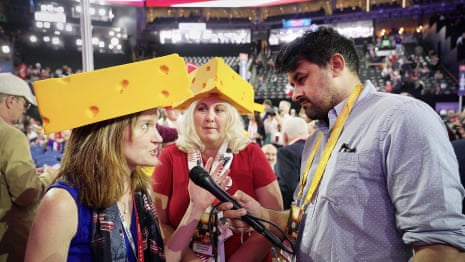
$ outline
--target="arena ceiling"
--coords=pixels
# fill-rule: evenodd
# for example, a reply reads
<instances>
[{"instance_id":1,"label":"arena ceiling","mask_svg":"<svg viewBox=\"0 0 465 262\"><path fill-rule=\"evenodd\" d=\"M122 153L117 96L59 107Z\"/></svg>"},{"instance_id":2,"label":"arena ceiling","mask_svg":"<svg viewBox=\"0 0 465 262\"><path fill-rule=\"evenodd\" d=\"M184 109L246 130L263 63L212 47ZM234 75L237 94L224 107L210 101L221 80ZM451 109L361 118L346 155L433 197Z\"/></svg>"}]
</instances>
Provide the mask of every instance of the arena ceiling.
<instances>
[{"instance_id":1,"label":"arena ceiling","mask_svg":"<svg viewBox=\"0 0 465 262\"><path fill-rule=\"evenodd\" d=\"M263 7L270 6L283 5L301 2L308 2L308 0L256 0L252 1L248 0L106 0L106 2L117 4L130 5L134 6L157 7L190 7L221 8L228 7L232 8L247 7Z\"/></svg>"}]
</instances>

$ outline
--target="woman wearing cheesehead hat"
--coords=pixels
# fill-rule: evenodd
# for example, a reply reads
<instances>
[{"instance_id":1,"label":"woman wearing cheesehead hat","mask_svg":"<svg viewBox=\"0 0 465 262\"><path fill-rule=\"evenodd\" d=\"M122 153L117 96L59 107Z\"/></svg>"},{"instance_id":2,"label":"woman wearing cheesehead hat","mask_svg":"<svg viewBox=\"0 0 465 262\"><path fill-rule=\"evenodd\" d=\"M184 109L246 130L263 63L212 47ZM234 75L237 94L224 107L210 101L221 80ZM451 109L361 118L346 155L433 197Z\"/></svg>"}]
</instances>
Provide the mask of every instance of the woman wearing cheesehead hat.
<instances>
[{"instance_id":1,"label":"woman wearing cheesehead hat","mask_svg":"<svg viewBox=\"0 0 465 262\"><path fill-rule=\"evenodd\" d=\"M38 81L33 84L45 130L49 133L67 129L73 129L64 153L56 183L51 186L42 199L28 242L25 261L160 261L171 260L171 253L164 248L155 210L151 200L150 184L146 175L139 171L138 166L158 165L157 155L162 140L156 128L157 116L157 107L167 106L192 95L188 85L188 78L183 59L175 54L164 57L72 75L64 78ZM201 210L215 199L212 195L193 184L190 189L194 194L191 210L195 211L197 202ZM186 238L195 228L186 226L181 229L177 239L178 243L188 245L190 240ZM201 216L189 211L185 219L198 221Z\"/></svg>"},{"instance_id":2,"label":"woman wearing cheesehead hat","mask_svg":"<svg viewBox=\"0 0 465 262\"><path fill-rule=\"evenodd\" d=\"M282 209L282 200L278 183L274 174L259 146L244 135L244 126L240 114L248 114L257 110L258 105L254 103L252 86L242 78L220 58L214 58L189 74L192 90L195 96L187 99L173 108L184 110L183 119L178 128L179 136L177 142L164 148L159 158L162 164L155 168L153 176L154 182L153 186L155 202L161 225L168 246L174 242L170 235L174 228L178 228L191 200L188 193L189 173L193 167L212 163L213 167L224 165L224 170L228 170L231 183L227 188L227 192L233 194L237 189L245 190L251 194L263 205L276 210ZM213 258L225 261L271 261L271 244L262 236L255 232L242 232L240 228L229 225L231 230L225 230L222 236L210 238L210 233L199 226L199 230L194 235L191 247L184 250L183 256L184 260L200 258L204 261ZM211 210L207 209L204 223L208 223L208 215ZM221 243L225 237L225 243Z\"/></svg>"}]
</instances>

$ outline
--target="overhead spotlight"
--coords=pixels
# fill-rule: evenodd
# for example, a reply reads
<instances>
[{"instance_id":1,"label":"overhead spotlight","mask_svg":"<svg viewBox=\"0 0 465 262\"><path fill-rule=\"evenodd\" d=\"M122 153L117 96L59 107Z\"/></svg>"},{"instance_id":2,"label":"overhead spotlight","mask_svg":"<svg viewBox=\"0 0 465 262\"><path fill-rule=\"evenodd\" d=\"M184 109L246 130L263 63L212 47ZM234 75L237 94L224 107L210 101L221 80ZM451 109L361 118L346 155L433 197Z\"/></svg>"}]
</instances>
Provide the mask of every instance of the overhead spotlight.
<instances>
[{"instance_id":1,"label":"overhead spotlight","mask_svg":"<svg viewBox=\"0 0 465 262\"><path fill-rule=\"evenodd\" d=\"M29 41L32 43L37 43L38 41L38 39L36 35L30 35L29 37Z\"/></svg>"},{"instance_id":2,"label":"overhead spotlight","mask_svg":"<svg viewBox=\"0 0 465 262\"><path fill-rule=\"evenodd\" d=\"M76 39L76 45L78 46L82 46L82 39Z\"/></svg>"},{"instance_id":3,"label":"overhead spotlight","mask_svg":"<svg viewBox=\"0 0 465 262\"><path fill-rule=\"evenodd\" d=\"M5 54L10 54L11 50L9 45L4 44L4 45L1 46L2 53Z\"/></svg>"},{"instance_id":4,"label":"overhead spotlight","mask_svg":"<svg viewBox=\"0 0 465 262\"><path fill-rule=\"evenodd\" d=\"M92 40L92 44L94 45L98 45L99 41L100 42L99 38L95 37L93 37Z\"/></svg>"},{"instance_id":5,"label":"overhead spotlight","mask_svg":"<svg viewBox=\"0 0 465 262\"><path fill-rule=\"evenodd\" d=\"M52 37L51 43L54 45L60 45L61 43L61 42L60 38L56 37Z\"/></svg>"},{"instance_id":6,"label":"overhead spotlight","mask_svg":"<svg viewBox=\"0 0 465 262\"><path fill-rule=\"evenodd\" d=\"M56 28L59 30L64 30L64 24L62 23L56 23Z\"/></svg>"},{"instance_id":7,"label":"overhead spotlight","mask_svg":"<svg viewBox=\"0 0 465 262\"><path fill-rule=\"evenodd\" d=\"M44 36L43 39L44 42L50 42L50 37L48 36Z\"/></svg>"},{"instance_id":8,"label":"overhead spotlight","mask_svg":"<svg viewBox=\"0 0 465 262\"><path fill-rule=\"evenodd\" d=\"M113 37L113 39L112 37L110 41L112 45L116 45L120 43L118 38Z\"/></svg>"}]
</instances>

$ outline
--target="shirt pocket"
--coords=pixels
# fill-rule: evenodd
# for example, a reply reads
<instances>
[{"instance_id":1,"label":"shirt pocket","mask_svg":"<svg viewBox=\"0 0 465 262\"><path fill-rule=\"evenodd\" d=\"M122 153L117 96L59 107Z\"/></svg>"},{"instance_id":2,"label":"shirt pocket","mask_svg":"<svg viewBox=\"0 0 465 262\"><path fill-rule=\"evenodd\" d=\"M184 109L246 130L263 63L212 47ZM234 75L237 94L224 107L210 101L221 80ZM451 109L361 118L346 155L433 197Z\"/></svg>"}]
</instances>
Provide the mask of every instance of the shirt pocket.
<instances>
[{"instance_id":1,"label":"shirt pocket","mask_svg":"<svg viewBox=\"0 0 465 262\"><path fill-rule=\"evenodd\" d=\"M365 206L369 205L369 201L374 199L380 197L380 187L385 184L384 176L380 175L377 158L374 152L334 152L335 156L333 164L324 176L328 178L324 189L320 192L321 197L331 202L336 209L353 208Z\"/></svg>"}]
</instances>

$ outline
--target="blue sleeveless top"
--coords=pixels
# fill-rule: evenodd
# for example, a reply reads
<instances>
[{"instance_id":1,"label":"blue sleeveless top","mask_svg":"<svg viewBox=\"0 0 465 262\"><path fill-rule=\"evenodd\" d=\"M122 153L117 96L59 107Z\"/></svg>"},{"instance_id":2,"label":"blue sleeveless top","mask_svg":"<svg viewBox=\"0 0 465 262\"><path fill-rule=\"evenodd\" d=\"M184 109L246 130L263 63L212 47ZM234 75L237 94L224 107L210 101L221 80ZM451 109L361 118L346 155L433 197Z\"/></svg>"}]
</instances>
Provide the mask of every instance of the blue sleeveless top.
<instances>
[{"instance_id":1,"label":"blue sleeveless top","mask_svg":"<svg viewBox=\"0 0 465 262\"><path fill-rule=\"evenodd\" d=\"M75 201L78 211L78 225L76 234L71 241L69 249L67 261L72 262L82 262L93 261L90 244L91 241L92 211L89 207L79 202L78 197L79 193L77 188L69 186L63 181L58 181L48 188L60 188L68 191ZM126 235L122 232L124 234L127 258L124 261L134 262L136 261L135 256L130 246L129 241ZM130 230L137 248L136 223L131 223L131 227ZM132 217L132 221L135 221L135 213L133 208Z\"/></svg>"}]
</instances>

